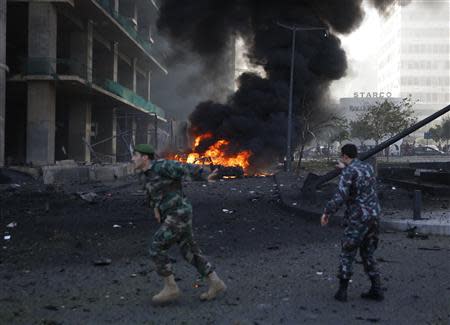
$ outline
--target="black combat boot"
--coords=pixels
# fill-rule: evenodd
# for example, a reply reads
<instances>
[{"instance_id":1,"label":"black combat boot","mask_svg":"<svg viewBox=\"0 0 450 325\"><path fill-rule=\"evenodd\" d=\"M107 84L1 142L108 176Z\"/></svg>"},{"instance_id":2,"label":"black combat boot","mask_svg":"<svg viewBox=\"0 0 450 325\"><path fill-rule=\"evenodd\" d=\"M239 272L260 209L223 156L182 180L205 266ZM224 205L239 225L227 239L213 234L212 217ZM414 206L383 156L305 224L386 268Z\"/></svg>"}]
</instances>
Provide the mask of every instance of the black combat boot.
<instances>
[{"instance_id":1,"label":"black combat boot","mask_svg":"<svg viewBox=\"0 0 450 325\"><path fill-rule=\"evenodd\" d=\"M339 288L334 297L337 300L342 302L346 302L347 300L347 291L349 280L350 279L340 279L340 281Z\"/></svg>"},{"instance_id":2,"label":"black combat boot","mask_svg":"<svg viewBox=\"0 0 450 325\"><path fill-rule=\"evenodd\" d=\"M384 299L384 295L382 291L381 284L380 276L378 275L370 278L371 282L371 287L369 291L361 294L362 299L368 299L377 301L381 301Z\"/></svg>"}]
</instances>

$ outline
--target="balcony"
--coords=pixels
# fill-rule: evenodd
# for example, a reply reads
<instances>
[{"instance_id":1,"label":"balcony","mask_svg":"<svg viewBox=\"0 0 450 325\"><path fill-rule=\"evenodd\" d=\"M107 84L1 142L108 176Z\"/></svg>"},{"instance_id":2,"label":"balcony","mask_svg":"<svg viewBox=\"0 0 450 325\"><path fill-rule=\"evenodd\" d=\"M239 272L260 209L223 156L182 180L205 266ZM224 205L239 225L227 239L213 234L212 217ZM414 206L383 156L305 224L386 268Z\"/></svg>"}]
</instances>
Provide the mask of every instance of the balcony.
<instances>
[{"instance_id":1,"label":"balcony","mask_svg":"<svg viewBox=\"0 0 450 325\"><path fill-rule=\"evenodd\" d=\"M168 73L165 67L155 57L151 42L135 30L134 24L130 19L121 15L111 7L108 0L84 0L78 2L74 9L78 9L80 15L86 16L95 23L95 29L110 40L118 42L120 47L127 53L131 53L141 61L151 61L155 66L166 74Z\"/></svg>"},{"instance_id":2,"label":"balcony","mask_svg":"<svg viewBox=\"0 0 450 325\"><path fill-rule=\"evenodd\" d=\"M19 73L9 79L10 81L47 80L54 80L60 82L63 88L67 88L71 93L74 88L78 91L83 92L95 90L98 95L106 96L115 100L117 106L117 101L124 105L138 110L147 114L156 115L160 120L165 121L165 112L159 107L118 83L108 79L99 78L95 78L90 82L88 79L88 71L87 66L75 60L69 59L41 58L28 58L23 59L18 71Z\"/></svg>"}]
</instances>

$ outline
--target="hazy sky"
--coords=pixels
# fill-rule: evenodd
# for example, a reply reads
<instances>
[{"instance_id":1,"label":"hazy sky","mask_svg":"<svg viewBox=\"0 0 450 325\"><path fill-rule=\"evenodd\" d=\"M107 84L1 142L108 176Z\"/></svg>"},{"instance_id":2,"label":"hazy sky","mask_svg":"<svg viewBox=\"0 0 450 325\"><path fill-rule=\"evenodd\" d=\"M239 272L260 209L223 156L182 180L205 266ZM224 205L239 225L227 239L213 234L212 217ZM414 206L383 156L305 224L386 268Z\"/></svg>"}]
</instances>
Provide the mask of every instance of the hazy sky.
<instances>
[{"instance_id":1,"label":"hazy sky","mask_svg":"<svg viewBox=\"0 0 450 325\"><path fill-rule=\"evenodd\" d=\"M353 92L373 92L377 91L377 70L376 66L377 44L379 36L378 33L381 20L384 19L376 10L369 6L365 5L366 15L363 22L359 28L350 35L341 36L342 45L347 54L349 67L347 72L347 76L333 83L331 89L331 94L333 98L338 99L342 97L353 97Z\"/></svg>"}]
</instances>

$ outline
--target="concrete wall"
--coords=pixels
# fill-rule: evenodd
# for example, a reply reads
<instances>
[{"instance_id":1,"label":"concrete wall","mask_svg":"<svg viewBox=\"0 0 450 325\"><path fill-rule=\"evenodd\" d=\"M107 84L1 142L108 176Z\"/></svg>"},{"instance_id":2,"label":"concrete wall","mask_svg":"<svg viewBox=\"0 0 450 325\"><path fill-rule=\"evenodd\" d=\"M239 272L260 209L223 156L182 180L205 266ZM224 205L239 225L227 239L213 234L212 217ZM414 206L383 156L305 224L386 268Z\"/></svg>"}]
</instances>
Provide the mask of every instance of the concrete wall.
<instances>
[{"instance_id":1,"label":"concrete wall","mask_svg":"<svg viewBox=\"0 0 450 325\"><path fill-rule=\"evenodd\" d=\"M55 140L55 118L56 94L54 82L50 81L29 81L28 86L27 123L27 162L37 165L54 164ZM52 3L40 3L31 2L29 5L29 28L28 51L30 58L56 58L57 24L57 14L56 9Z\"/></svg>"}]
</instances>

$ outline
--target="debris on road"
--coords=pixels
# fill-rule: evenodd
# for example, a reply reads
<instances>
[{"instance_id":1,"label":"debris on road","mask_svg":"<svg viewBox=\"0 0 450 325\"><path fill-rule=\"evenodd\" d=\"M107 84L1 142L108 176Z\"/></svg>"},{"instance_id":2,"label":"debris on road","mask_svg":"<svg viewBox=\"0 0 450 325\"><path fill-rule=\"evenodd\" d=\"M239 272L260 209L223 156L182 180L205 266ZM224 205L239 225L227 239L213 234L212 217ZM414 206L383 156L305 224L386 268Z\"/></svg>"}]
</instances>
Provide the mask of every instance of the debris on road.
<instances>
[{"instance_id":1,"label":"debris on road","mask_svg":"<svg viewBox=\"0 0 450 325\"><path fill-rule=\"evenodd\" d=\"M17 222L12 222L10 223L5 227L9 228L13 228L17 227L18 223L17 225Z\"/></svg>"},{"instance_id":2,"label":"debris on road","mask_svg":"<svg viewBox=\"0 0 450 325\"><path fill-rule=\"evenodd\" d=\"M53 311L58 311L58 307L53 305L47 305L42 308Z\"/></svg>"},{"instance_id":3,"label":"debris on road","mask_svg":"<svg viewBox=\"0 0 450 325\"><path fill-rule=\"evenodd\" d=\"M90 203L95 203L97 201L98 197L98 195L96 193L92 192L85 192L87 193L81 192L76 193L80 196L80 198Z\"/></svg>"},{"instance_id":4,"label":"debris on road","mask_svg":"<svg viewBox=\"0 0 450 325\"><path fill-rule=\"evenodd\" d=\"M94 266L106 266L111 264L112 260L108 258L103 258L105 259L100 259L96 260L93 262Z\"/></svg>"},{"instance_id":5,"label":"debris on road","mask_svg":"<svg viewBox=\"0 0 450 325\"><path fill-rule=\"evenodd\" d=\"M443 249L439 247L419 247L418 250L431 251L440 251Z\"/></svg>"},{"instance_id":6,"label":"debris on road","mask_svg":"<svg viewBox=\"0 0 450 325\"><path fill-rule=\"evenodd\" d=\"M418 239L425 240L429 239L429 236L427 235L421 234L417 232L416 233L417 226L416 228L415 226L408 229L407 230L407 238L412 239Z\"/></svg>"}]
</instances>

